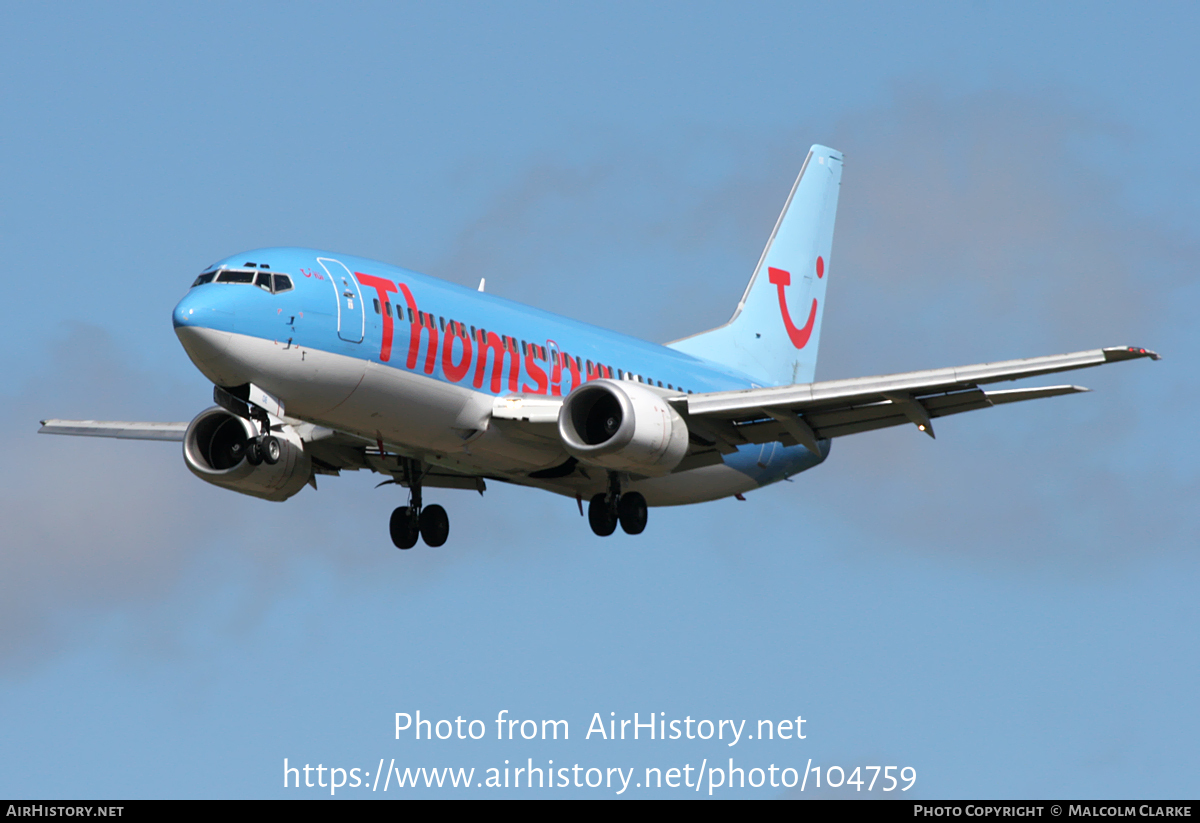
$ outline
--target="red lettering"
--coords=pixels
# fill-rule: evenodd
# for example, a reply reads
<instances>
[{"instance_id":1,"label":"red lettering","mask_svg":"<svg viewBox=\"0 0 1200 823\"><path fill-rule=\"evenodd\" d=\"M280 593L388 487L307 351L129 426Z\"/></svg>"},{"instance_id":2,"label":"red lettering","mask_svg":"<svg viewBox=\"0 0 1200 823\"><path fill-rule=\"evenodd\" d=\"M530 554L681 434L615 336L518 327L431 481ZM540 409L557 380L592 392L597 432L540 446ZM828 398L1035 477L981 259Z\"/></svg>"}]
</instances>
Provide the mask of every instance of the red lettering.
<instances>
[{"instance_id":1,"label":"red lettering","mask_svg":"<svg viewBox=\"0 0 1200 823\"><path fill-rule=\"evenodd\" d=\"M400 283L399 287L404 296L407 306L413 312L414 320L410 325L410 343L406 366L410 369L415 369L418 359L422 331L428 331L430 338L424 369L427 374L432 374L435 367L438 345L438 330L431 317L426 325L425 319L419 315L416 302L409 288L404 283Z\"/></svg>"},{"instance_id":2,"label":"red lettering","mask_svg":"<svg viewBox=\"0 0 1200 823\"><path fill-rule=\"evenodd\" d=\"M380 354L380 362L389 362L393 338L393 319L390 313L386 309L386 305L389 301L388 293L396 293L396 287L388 280L359 272L355 272L355 276L362 285L375 288L381 305L382 323L382 338Z\"/></svg>"},{"instance_id":3,"label":"red lettering","mask_svg":"<svg viewBox=\"0 0 1200 823\"><path fill-rule=\"evenodd\" d=\"M564 352L561 355L569 369L571 377L571 390L581 385L581 374L577 360Z\"/></svg>"},{"instance_id":4,"label":"red lettering","mask_svg":"<svg viewBox=\"0 0 1200 823\"><path fill-rule=\"evenodd\" d=\"M459 382L466 376L470 369L473 352L473 347L470 338L464 334L461 325L452 322L444 339L442 360L443 372L450 381ZM453 364L453 348L455 340L461 342L463 351L462 360L457 364Z\"/></svg>"},{"instance_id":5,"label":"red lettering","mask_svg":"<svg viewBox=\"0 0 1200 823\"><path fill-rule=\"evenodd\" d=\"M522 384L521 391L528 393L542 395L546 394L548 389L548 382L546 373L537 363L539 346L528 344L525 360L525 369L529 376L535 380L535 386L531 388L528 383Z\"/></svg>"},{"instance_id":6,"label":"red lettering","mask_svg":"<svg viewBox=\"0 0 1200 823\"><path fill-rule=\"evenodd\" d=\"M550 394L553 396L561 396L562 355L557 346L556 342L552 340L547 341L549 347L551 367L550 378Z\"/></svg>"},{"instance_id":7,"label":"red lettering","mask_svg":"<svg viewBox=\"0 0 1200 823\"><path fill-rule=\"evenodd\" d=\"M510 363L508 384L509 390L516 393L519 376L519 357L515 350L510 349L505 339L493 332L487 332L485 340L482 329L478 333L477 342L479 346L473 384L477 388L482 388L489 350L493 355L493 366L490 385L492 393L498 394L502 391L501 384L504 362L506 356Z\"/></svg>"}]
</instances>

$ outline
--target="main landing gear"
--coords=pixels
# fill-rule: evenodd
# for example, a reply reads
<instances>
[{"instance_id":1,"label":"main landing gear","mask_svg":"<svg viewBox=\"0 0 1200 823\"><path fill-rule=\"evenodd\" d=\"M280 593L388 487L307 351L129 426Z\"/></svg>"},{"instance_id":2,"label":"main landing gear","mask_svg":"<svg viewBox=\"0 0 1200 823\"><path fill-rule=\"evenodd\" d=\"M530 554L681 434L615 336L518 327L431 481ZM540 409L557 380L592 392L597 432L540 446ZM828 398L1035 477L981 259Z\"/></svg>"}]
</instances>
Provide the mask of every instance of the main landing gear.
<instances>
[{"instance_id":1,"label":"main landing gear","mask_svg":"<svg viewBox=\"0 0 1200 823\"><path fill-rule=\"evenodd\" d=\"M235 444L231 447L234 459L240 459L243 455L250 465L257 466L263 463L274 466L281 459L283 451L282 444L278 438L271 434L271 423L267 412L259 406L230 396L229 392L219 387L214 388L214 400L223 407L249 420L251 424L259 433L241 443Z\"/></svg>"},{"instance_id":2,"label":"main landing gear","mask_svg":"<svg viewBox=\"0 0 1200 823\"><path fill-rule=\"evenodd\" d=\"M267 434L248 439L242 444L233 446L235 453L239 450L244 450L246 461L255 466L265 463L269 465L276 465L282 456L282 446L278 438L273 435Z\"/></svg>"},{"instance_id":3,"label":"main landing gear","mask_svg":"<svg viewBox=\"0 0 1200 823\"><path fill-rule=\"evenodd\" d=\"M436 504L422 508L422 494L419 462L414 460L406 460L404 468L410 491L410 501L408 506L398 507L392 513L389 526L391 538L395 546L402 550L411 549L415 544L420 536L429 547L438 547L444 544L448 538L449 528L448 516L444 508Z\"/></svg>"},{"instance_id":4,"label":"main landing gear","mask_svg":"<svg viewBox=\"0 0 1200 823\"><path fill-rule=\"evenodd\" d=\"M609 492L593 496L588 506L588 521L595 535L603 537L613 534L618 523L627 534L633 535L640 534L645 528L648 517L648 509L644 496L637 492L621 493L619 475L615 472L609 472Z\"/></svg>"}]
</instances>

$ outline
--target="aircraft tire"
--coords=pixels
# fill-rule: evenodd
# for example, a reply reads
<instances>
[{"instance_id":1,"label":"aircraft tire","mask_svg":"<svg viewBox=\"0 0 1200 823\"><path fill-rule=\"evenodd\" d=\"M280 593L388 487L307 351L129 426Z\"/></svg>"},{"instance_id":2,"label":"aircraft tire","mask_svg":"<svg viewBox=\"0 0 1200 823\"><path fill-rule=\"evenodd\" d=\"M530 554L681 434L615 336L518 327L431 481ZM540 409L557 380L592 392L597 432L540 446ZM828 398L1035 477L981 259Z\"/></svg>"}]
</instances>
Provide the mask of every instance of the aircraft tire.
<instances>
[{"instance_id":1,"label":"aircraft tire","mask_svg":"<svg viewBox=\"0 0 1200 823\"><path fill-rule=\"evenodd\" d=\"M256 437L246 441L245 450L245 458L250 465L257 466L263 462L263 455L260 443Z\"/></svg>"},{"instance_id":2,"label":"aircraft tire","mask_svg":"<svg viewBox=\"0 0 1200 823\"><path fill-rule=\"evenodd\" d=\"M611 535L616 530L617 518L610 508L603 493L593 496L589 504L588 513L589 524L596 535L603 537Z\"/></svg>"},{"instance_id":3,"label":"aircraft tire","mask_svg":"<svg viewBox=\"0 0 1200 823\"><path fill-rule=\"evenodd\" d=\"M646 526L648 517L648 508L644 496L637 492L629 492L621 496L618 505L618 515L620 524L624 532L630 535L640 534Z\"/></svg>"},{"instance_id":4,"label":"aircraft tire","mask_svg":"<svg viewBox=\"0 0 1200 823\"><path fill-rule=\"evenodd\" d=\"M389 526L391 539L397 548L403 550L411 549L416 543L419 535L418 524L411 515L408 507L398 507L392 513Z\"/></svg>"},{"instance_id":5,"label":"aircraft tire","mask_svg":"<svg viewBox=\"0 0 1200 823\"><path fill-rule=\"evenodd\" d=\"M261 439L260 448L262 460L269 465L276 465L282 456L282 447L280 441L274 435L266 435Z\"/></svg>"},{"instance_id":6,"label":"aircraft tire","mask_svg":"<svg viewBox=\"0 0 1200 823\"><path fill-rule=\"evenodd\" d=\"M431 547L438 547L443 545L448 537L449 527L448 516L442 506L435 504L423 508L420 517L420 534L425 543Z\"/></svg>"}]
</instances>

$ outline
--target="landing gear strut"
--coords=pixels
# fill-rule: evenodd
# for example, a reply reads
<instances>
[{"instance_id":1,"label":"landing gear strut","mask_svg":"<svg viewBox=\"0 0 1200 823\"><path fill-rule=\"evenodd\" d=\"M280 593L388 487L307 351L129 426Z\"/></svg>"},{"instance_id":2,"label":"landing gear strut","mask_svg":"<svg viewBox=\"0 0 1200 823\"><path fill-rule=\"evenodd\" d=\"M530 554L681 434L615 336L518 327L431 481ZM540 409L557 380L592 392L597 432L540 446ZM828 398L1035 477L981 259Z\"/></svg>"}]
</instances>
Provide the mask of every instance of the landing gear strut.
<instances>
[{"instance_id":1,"label":"landing gear strut","mask_svg":"<svg viewBox=\"0 0 1200 823\"><path fill-rule=\"evenodd\" d=\"M246 404L246 410L253 425L257 423L257 429L261 433L247 440L240 448L244 452L245 458L251 465L257 466L263 463L274 466L282 458L282 445L278 438L271 434L271 426L269 418L264 410L254 404Z\"/></svg>"},{"instance_id":2,"label":"landing gear strut","mask_svg":"<svg viewBox=\"0 0 1200 823\"><path fill-rule=\"evenodd\" d=\"M589 504L588 513L589 524L595 534L602 537L611 535L615 530L618 522L626 533L632 535L640 534L645 528L648 517L648 509L644 496L637 492L629 492L622 494L620 487L620 475L616 472L608 472L609 488L607 493L594 495Z\"/></svg>"},{"instance_id":3,"label":"landing gear strut","mask_svg":"<svg viewBox=\"0 0 1200 823\"><path fill-rule=\"evenodd\" d=\"M417 460L404 459L402 464L406 482L410 490L410 505L396 508L392 513L389 526L391 538L396 547L403 550L412 548L420 536L429 547L439 547L446 542L449 531L448 517L444 508L438 504L422 507L421 463Z\"/></svg>"}]
</instances>

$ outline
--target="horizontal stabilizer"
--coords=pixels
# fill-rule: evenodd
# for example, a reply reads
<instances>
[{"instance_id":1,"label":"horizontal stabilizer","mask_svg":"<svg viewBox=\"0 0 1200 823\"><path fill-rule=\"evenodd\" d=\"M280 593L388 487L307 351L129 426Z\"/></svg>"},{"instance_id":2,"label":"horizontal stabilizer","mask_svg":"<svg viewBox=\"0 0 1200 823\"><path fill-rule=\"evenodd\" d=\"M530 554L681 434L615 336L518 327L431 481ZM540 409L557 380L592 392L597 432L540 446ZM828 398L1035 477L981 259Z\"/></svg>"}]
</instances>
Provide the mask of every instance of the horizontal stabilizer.
<instances>
[{"instance_id":1,"label":"horizontal stabilizer","mask_svg":"<svg viewBox=\"0 0 1200 823\"><path fill-rule=\"evenodd\" d=\"M141 440L170 441L183 442L188 422L136 422L84 420L76 421L51 419L42 421L39 433Z\"/></svg>"}]
</instances>

